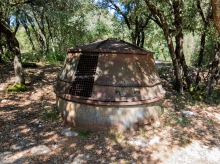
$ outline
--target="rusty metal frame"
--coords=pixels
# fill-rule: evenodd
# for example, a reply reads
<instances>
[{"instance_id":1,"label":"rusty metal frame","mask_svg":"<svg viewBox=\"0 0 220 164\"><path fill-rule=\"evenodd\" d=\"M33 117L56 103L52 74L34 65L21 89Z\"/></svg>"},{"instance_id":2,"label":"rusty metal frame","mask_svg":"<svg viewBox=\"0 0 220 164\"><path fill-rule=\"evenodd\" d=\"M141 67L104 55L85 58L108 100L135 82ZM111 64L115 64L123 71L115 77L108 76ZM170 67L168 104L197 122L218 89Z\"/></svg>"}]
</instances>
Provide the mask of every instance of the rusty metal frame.
<instances>
[{"instance_id":1,"label":"rusty metal frame","mask_svg":"<svg viewBox=\"0 0 220 164\"><path fill-rule=\"evenodd\" d=\"M144 55L152 55L156 53L148 51L144 50L146 51L136 50L113 50L97 49L75 49L71 48L67 50L67 53L76 53L89 52L104 53L110 53L125 54L129 54Z\"/></svg>"},{"instance_id":2,"label":"rusty metal frame","mask_svg":"<svg viewBox=\"0 0 220 164\"><path fill-rule=\"evenodd\" d=\"M152 99L140 101L119 101L121 102L115 101L102 101L94 100L82 97L76 96L74 96L70 94L62 94L58 92L54 89L54 91L57 96L58 97L62 98L66 100L71 101L82 103L94 105L98 105L113 106L120 106L129 105L127 106L132 105L138 105L147 103L151 103L159 100L163 98L164 98L165 94L164 92L161 96L160 96Z\"/></svg>"}]
</instances>

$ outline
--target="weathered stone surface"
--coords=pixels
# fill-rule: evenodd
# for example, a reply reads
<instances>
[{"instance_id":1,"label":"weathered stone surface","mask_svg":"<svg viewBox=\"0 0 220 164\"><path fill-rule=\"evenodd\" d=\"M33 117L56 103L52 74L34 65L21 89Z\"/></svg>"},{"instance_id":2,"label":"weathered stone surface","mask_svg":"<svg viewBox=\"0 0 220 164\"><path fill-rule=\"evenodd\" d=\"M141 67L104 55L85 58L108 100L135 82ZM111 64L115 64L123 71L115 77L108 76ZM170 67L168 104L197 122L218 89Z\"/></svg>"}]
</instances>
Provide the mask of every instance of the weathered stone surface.
<instances>
[{"instance_id":1,"label":"weathered stone surface","mask_svg":"<svg viewBox=\"0 0 220 164\"><path fill-rule=\"evenodd\" d=\"M134 145L145 148L146 147L148 147L148 141L145 139L139 138L135 137L137 138L133 138L129 141L128 142L129 144Z\"/></svg>"},{"instance_id":2,"label":"weathered stone surface","mask_svg":"<svg viewBox=\"0 0 220 164\"><path fill-rule=\"evenodd\" d=\"M73 124L78 127L82 126L91 129L100 129L112 126L116 127L120 130L124 130L132 128L138 125L144 125L148 122L152 121L156 121L162 113L161 105L161 101L145 104L140 105L118 106L107 106L83 104L65 100L61 98L57 97L57 106L59 111L62 115L65 120Z\"/></svg>"},{"instance_id":3,"label":"weathered stone surface","mask_svg":"<svg viewBox=\"0 0 220 164\"><path fill-rule=\"evenodd\" d=\"M29 150L29 154L30 153L34 155L39 155L46 154L51 152L51 149L48 147L44 145L41 145L33 147Z\"/></svg>"}]
</instances>

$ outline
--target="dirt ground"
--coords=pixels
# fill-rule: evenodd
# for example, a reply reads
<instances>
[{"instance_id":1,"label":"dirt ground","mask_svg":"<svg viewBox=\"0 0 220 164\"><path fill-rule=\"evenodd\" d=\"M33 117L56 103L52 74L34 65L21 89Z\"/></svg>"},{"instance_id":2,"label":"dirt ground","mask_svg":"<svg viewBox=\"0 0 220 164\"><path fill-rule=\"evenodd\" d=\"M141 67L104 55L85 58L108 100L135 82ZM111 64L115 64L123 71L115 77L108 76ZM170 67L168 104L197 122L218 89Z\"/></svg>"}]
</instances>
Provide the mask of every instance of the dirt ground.
<instances>
[{"instance_id":1,"label":"dirt ground","mask_svg":"<svg viewBox=\"0 0 220 164\"><path fill-rule=\"evenodd\" d=\"M61 66L57 64L46 64L38 63L38 68L24 68L28 91L18 93L6 91L9 84L13 84L14 73L12 65L8 63L0 64L0 164L7 163L25 163L36 164L45 163L49 164L58 163L60 164L67 163L124 163L128 164L149 163L155 164L160 163L192 163L196 162L205 163L220 163L219 159L220 155L220 93L218 89L215 94L207 99L194 99L189 93L179 94L172 89L170 81L170 69L160 73L163 80L163 85L167 92L163 101L164 112L159 121L152 125L147 125L138 131L118 133L113 131L101 132L93 132L83 133L78 131L76 136L65 136L60 132L64 129L68 129L71 133L75 129L64 122L60 117L54 121L47 119L50 115L45 116L45 112L56 110L55 101L55 96L53 89L57 75L61 69ZM195 152L205 150L211 154L207 154L208 158L200 154L197 161L193 159L194 155L187 155L187 150ZM184 115L183 111L190 111L192 112ZM195 151L196 146L201 148ZM32 152L38 149L40 152ZM214 154L210 151L214 151Z\"/></svg>"}]
</instances>

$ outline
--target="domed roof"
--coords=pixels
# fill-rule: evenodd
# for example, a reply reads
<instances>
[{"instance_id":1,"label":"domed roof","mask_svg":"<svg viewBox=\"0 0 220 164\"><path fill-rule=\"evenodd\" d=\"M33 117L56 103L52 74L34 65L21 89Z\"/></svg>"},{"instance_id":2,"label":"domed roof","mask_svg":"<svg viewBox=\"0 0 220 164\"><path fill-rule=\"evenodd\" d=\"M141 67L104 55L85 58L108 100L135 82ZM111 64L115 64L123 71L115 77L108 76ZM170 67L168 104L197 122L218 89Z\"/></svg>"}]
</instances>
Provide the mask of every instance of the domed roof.
<instances>
[{"instance_id":1,"label":"domed roof","mask_svg":"<svg viewBox=\"0 0 220 164\"><path fill-rule=\"evenodd\" d=\"M86 44L80 45L67 49L67 52L71 53L72 52L101 52L118 53L135 54L133 53L144 54L154 54L153 52L149 51L134 45L124 41L114 38L110 38L106 39L102 39L91 42Z\"/></svg>"}]
</instances>

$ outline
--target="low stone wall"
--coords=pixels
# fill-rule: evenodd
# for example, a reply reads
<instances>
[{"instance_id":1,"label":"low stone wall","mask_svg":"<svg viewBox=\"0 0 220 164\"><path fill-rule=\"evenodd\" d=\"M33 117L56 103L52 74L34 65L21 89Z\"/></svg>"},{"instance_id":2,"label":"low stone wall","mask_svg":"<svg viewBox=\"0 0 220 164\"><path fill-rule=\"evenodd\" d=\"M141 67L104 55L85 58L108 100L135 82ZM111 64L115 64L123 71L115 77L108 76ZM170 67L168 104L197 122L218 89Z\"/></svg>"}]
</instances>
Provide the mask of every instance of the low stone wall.
<instances>
[{"instance_id":1,"label":"low stone wall","mask_svg":"<svg viewBox=\"0 0 220 164\"><path fill-rule=\"evenodd\" d=\"M107 130L111 128L115 128L120 131L131 129L136 129L140 126L156 121L162 113L162 109L161 106L162 102L161 100L151 103L143 104L139 105L119 106L90 105L86 104L69 101L61 98L57 96L56 102L58 109L62 116L64 120L72 124L76 127L85 129L98 130Z\"/></svg>"}]
</instances>

